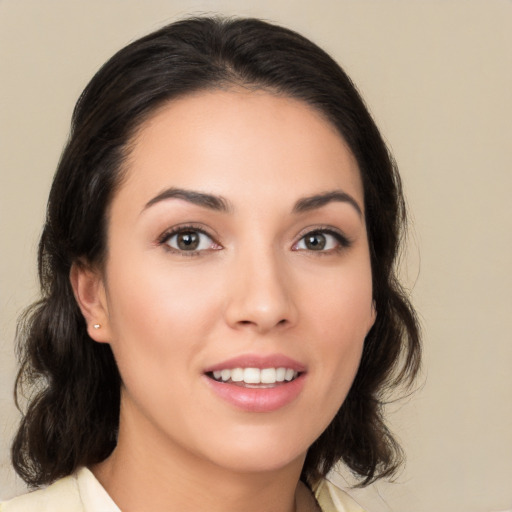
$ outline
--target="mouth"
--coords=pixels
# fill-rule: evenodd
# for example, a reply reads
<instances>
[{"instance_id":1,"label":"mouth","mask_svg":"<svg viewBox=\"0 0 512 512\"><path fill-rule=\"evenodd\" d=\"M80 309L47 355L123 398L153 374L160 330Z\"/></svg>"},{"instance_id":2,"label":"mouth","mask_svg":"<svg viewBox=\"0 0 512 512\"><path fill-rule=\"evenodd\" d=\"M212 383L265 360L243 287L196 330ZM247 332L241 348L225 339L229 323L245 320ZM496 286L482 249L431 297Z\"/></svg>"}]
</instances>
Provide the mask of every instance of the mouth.
<instances>
[{"instance_id":1,"label":"mouth","mask_svg":"<svg viewBox=\"0 0 512 512\"><path fill-rule=\"evenodd\" d=\"M259 389L271 388L289 383L301 376L303 372L300 372L292 368L284 367L270 367L266 368L244 367L237 367L233 368L227 368L206 372L206 376L217 382L235 385L241 387Z\"/></svg>"},{"instance_id":2,"label":"mouth","mask_svg":"<svg viewBox=\"0 0 512 512\"><path fill-rule=\"evenodd\" d=\"M307 378L308 368L302 363L283 354L243 354L208 367L203 370L203 375L210 390L223 401L239 410L254 413L264 413L276 411L287 406L296 400L302 392Z\"/></svg>"}]
</instances>

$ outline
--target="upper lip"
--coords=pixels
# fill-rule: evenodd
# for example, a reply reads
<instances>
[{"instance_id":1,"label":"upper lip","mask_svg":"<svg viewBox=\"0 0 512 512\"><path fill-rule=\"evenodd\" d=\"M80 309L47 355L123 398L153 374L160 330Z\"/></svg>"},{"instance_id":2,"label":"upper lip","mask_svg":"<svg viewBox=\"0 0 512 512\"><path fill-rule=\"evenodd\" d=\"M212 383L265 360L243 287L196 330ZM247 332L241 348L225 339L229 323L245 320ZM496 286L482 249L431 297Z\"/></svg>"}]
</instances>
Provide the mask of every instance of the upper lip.
<instances>
[{"instance_id":1,"label":"upper lip","mask_svg":"<svg viewBox=\"0 0 512 512\"><path fill-rule=\"evenodd\" d=\"M253 354L247 354L231 358L208 367L203 372L208 373L225 369L242 368L257 368L261 369L268 368L277 368L281 367L293 369L298 372L304 372L306 369L305 365L289 357L282 354L261 355Z\"/></svg>"}]
</instances>

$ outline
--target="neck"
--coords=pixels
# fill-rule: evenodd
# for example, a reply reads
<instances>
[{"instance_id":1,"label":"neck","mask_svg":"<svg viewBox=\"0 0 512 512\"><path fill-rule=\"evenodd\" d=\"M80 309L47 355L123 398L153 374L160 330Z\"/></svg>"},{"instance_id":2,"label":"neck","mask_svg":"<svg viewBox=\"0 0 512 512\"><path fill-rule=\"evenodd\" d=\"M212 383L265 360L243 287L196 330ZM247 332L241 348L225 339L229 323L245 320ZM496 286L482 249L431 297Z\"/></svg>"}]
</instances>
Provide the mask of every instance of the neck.
<instances>
[{"instance_id":1,"label":"neck","mask_svg":"<svg viewBox=\"0 0 512 512\"><path fill-rule=\"evenodd\" d=\"M304 456L282 467L267 471L244 471L222 467L196 455L178 445L166 442L165 435L156 431L149 433L147 427L139 430L130 423L131 429L125 428L121 417L118 445L109 458L92 468L94 474L123 512L150 510L167 511L207 510L211 512L262 512L295 512L305 508L301 504L307 502L308 494L299 482Z\"/></svg>"}]
</instances>

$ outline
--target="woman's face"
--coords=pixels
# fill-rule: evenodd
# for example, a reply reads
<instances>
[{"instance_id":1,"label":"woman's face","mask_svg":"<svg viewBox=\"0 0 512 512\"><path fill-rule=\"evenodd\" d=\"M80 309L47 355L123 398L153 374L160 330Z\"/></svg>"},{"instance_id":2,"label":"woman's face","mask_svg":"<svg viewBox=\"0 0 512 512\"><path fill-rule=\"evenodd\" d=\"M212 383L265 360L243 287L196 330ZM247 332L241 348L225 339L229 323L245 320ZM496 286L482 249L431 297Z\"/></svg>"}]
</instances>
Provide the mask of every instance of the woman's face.
<instances>
[{"instance_id":1,"label":"woman's face","mask_svg":"<svg viewBox=\"0 0 512 512\"><path fill-rule=\"evenodd\" d=\"M364 338L374 321L370 260L364 216L363 190L356 161L334 128L306 103L260 91L231 90L197 93L167 104L139 129L127 164L126 178L112 201L109 216L107 260L99 289L102 329L90 329L91 337L111 345L123 380L121 433L158 456L189 457L236 471L273 470L302 460L309 446L329 424L347 395L360 361Z\"/></svg>"}]
</instances>

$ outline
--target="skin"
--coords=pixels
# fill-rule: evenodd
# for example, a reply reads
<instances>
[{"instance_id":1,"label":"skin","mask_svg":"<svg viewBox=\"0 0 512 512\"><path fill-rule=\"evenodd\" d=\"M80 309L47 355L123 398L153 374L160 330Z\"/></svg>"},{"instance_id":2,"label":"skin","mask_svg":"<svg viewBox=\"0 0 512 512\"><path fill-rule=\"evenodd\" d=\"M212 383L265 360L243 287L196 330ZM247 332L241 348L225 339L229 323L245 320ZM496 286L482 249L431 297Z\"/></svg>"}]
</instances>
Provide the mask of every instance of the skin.
<instances>
[{"instance_id":1,"label":"skin","mask_svg":"<svg viewBox=\"0 0 512 512\"><path fill-rule=\"evenodd\" d=\"M136 135L123 182L110 205L107 258L103 270L74 265L70 278L93 340L111 345L123 380L119 440L112 455L92 470L123 512L146 510L272 511L279 512L314 509L311 498L298 481L307 449L328 425L344 400L358 368L365 336L375 321L362 183L356 161L339 134L321 115L304 103L267 92L237 89L197 93L171 102L144 123ZM279 353L295 359L306 368L303 388L292 401L272 412L251 412L235 407L213 392L204 373L205 368L239 355ZM162 198L161 194L172 187L221 197L228 208L222 212L178 197ZM164 237L171 228L191 225L204 231L199 251L180 251L176 237ZM326 247L321 251L305 244L305 234L322 229L340 233L351 243L346 247L332 235L324 232ZM296 212L297 201L336 190L339 196L315 207Z\"/></svg>"}]
</instances>

